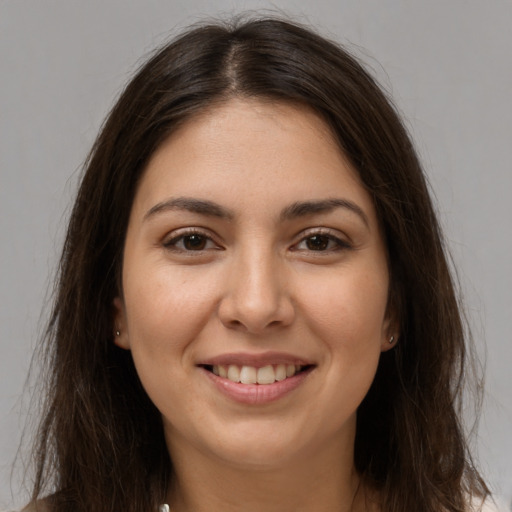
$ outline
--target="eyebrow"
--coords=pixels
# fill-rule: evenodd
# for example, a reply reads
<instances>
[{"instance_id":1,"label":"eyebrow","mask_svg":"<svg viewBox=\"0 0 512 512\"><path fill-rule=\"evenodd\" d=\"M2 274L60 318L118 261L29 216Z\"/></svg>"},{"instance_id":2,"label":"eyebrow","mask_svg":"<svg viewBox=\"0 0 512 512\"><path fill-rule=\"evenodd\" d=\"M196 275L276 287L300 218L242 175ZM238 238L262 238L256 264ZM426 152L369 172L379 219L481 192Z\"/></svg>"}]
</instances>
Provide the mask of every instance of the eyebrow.
<instances>
[{"instance_id":1,"label":"eyebrow","mask_svg":"<svg viewBox=\"0 0 512 512\"><path fill-rule=\"evenodd\" d=\"M208 200L184 197L180 197L176 198L172 198L161 202L152 207L144 216L144 220L154 216L157 214L174 210L183 210L207 216L210 216L230 220L234 219L234 213L214 202Z\"/></svg>"},{"instance_id":2,"label":"eyebrow","mask_svg":"<svg viewBox=\"0 0 512 512\"><path fill-rule=\"evenodd\" d=\"M366 226L369 227L369 221L367 216L363 210L355 203L346 199L336 198L323 199L325 200L298 201L291 204L283 209L280 215L280 221L287 221L322 213L328 213L338 208L342 208L347 209L359 216ZM158 214L170 211L179 210L183 210L202 215L231 220L235 217L234 212L210 200L186 197L180 197L176 198L171 198L158 203L148 210L144 217L144 221Z\"/></svg>"},{"instance_id":3,"label":"eyebrow","mask_svg":"<svg viewBox=\"0 0 512 512\"><path fill-rule=\"evenodd\" d=\"M285 208L281 214L281 220L289 220L321 213L328 213L338 208L342 208L347 209L359 216L366 226L369 227L369 221L367 216L363 210L355 203L346 199L336 198L331 198L329 199L314 201L296 202Z\"/></svg>"}]
</instances>

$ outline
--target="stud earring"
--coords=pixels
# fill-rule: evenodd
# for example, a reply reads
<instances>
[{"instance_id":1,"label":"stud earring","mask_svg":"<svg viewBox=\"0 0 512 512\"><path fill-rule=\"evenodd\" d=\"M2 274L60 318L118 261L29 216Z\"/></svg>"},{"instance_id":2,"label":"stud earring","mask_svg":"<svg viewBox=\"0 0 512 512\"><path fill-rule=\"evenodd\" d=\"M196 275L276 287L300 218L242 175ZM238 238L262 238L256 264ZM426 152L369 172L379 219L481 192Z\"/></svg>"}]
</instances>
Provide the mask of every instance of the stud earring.
<instances>
[{"instance_id":1,"label":"stud earring","mask_svg":"<svg viewBox=\"0 0 512 512\"><path fill-rule=\"evenodd\" d=\"M118 338L120 336L120 332L121 331L117 330L116 329L115 334Z\"/></svg>"},{"instance_id":2,"label":"stud earring","mask_svg":"<svg viewBox=\"0 0 512 512\"><path fill-rule=\"evenodd\" d=\"M394 336L392 335L389 340L389 344L392 344L394 341Z\"/></svg>"}]
</instances>

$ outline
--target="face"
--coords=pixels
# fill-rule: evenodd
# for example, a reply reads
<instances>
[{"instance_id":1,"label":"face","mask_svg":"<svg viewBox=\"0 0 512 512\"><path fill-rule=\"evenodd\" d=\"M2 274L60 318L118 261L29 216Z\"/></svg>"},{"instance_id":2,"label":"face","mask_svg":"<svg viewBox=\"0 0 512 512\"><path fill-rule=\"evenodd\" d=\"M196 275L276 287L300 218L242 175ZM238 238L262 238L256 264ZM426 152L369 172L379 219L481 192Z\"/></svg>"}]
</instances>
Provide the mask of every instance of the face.
<instances>
[{"instance_id":1,"label":"face","mask_svg":"<svg viewBox=\"0 0 512 512\"><path fill-rule=\"evenodd\" d=\"M185 124L162 145L150 160L135 196L126 237L123 268L123 296L116 299L117 344L131 352L143 386L162 415L170 453L196 451L210 458L241 465L271 465L354 444L356 411L374 377L381 351L390 347L391 323L387 313L388 269L385 247L372 201L321 119L305 108L252 100L232 100Z\"/></svg>"}]
</instances>

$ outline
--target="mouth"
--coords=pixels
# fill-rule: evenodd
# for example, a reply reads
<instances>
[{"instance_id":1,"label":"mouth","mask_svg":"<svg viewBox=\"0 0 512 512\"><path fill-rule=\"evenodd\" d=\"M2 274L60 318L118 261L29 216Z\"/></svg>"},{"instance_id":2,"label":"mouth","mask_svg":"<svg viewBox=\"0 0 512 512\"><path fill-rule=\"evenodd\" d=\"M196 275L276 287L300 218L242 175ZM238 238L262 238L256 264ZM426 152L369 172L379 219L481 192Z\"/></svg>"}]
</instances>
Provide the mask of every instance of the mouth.
<instances>
[{"instance_id":1,"label":"mouth","mask_svg":"<svg viewBox=\"0 0 512 512\"><path fill-rule=\"evenodd\" d=\"M314 365L310 364L269 364L259 367L244 365L231 364L227 365L217 364L213 365L203 364L199 366L212 374L235 383L250 385L271 385L277 382L281 382L303 373L307 372L312 369Z\"/></svg>"}]
</instances>

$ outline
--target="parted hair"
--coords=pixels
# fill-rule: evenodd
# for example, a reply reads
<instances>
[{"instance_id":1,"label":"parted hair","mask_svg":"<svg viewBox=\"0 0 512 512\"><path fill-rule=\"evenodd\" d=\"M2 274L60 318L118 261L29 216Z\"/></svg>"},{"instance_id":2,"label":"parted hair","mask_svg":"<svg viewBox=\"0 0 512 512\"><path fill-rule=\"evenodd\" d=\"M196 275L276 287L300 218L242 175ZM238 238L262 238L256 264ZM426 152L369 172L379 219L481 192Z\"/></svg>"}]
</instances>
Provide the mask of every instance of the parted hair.
<instances>
[{"instance_id":1,"label":"parted hair","mask_svg":"<svg viewBox=\"0 0 512 512\"><path fill-rule=\"evenodd\" d=\"M46 363L43 414L35 443L33 504L45 496L52 512L138 512L155 510L166 494L173 477L173 467L165 445L161 416L142 388L129 353L113 344L113 299L123 293L120 288L124 240L133 199L149 159L164 140L189 119L231 98L258 98L312 108L326 123L372 197L386 242L390 271L389 307L397 321L399 336L397 347L382 354L374 382L358 411L354 461L365 487L377 491L383 512L463 512L470 496L486 496L487 489L472 462L460 416L460 403L468 360L467 331L428 185L410 138L392 102L361 63L344 48L305 27L279 18L253 18L198 24L153 53L133 77L110 112L87 159L71 216L57 275L52 313L42 342Z\"/></svg>"}]
</instances>

